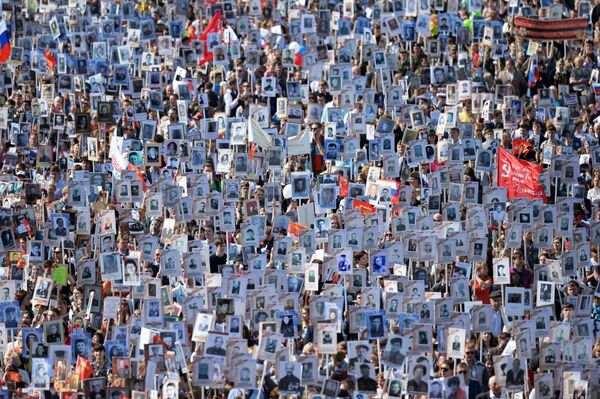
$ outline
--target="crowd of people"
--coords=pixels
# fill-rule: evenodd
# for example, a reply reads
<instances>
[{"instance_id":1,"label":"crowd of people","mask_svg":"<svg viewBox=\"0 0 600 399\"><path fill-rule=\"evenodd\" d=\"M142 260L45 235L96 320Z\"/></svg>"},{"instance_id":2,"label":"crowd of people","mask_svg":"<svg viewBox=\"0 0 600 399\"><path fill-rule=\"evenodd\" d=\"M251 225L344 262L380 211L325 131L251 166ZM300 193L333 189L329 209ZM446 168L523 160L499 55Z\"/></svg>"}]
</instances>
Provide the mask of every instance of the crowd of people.
<instances>
[{"instance_id":1,"label":"crowd of people","mask_svg":"<svg viewBox=\"0 0 600 399\"><path fill-rule=\"evenodd\" d=\"M236 399L417 398L470 399L525 398L597 398L600 384L600 207L599 0L381 0L67 1L3 1L0 28L1 87L0 96L0 367L1 394L7 398L41 397Z\"/></svg>"}]
</instances>

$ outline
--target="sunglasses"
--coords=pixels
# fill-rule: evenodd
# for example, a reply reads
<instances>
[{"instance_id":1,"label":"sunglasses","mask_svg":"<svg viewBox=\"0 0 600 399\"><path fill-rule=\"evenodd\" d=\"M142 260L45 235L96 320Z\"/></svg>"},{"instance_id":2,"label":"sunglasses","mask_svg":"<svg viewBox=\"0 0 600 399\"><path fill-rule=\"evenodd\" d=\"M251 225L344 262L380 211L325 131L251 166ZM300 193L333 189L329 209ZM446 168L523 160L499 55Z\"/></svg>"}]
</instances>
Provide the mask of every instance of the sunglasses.
<instances>
[{"instance_id":1,"label":"sunglasses","mask_svg":"<svg viewBox=\"0 0 600 399\"><path fill-rule=\"evenodd\" d=\"M450 371L450 369L448 368L443 367L445 368L441 368L441 371L446 372L446 371Z\"/></svg>"}]
</instances>

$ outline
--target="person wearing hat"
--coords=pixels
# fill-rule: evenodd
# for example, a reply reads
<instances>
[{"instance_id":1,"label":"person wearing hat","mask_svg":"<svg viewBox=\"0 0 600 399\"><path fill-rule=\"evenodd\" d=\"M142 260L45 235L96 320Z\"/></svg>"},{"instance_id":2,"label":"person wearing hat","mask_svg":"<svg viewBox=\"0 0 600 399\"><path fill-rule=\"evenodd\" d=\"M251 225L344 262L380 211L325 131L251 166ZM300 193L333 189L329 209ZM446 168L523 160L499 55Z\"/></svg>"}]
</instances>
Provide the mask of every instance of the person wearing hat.
<instances>
[{"instance_id":1,"label":"person wearing hat","mask_svg":"<svg viewBox=\"0 0 600 399\"><path fill-rule=\"evenodd\" d=\"M361 343L356 346L355 351L356 349L356 356L349 359L349 364L350 368L355 368L353 367L357 364L366 363L370 363L369 347L365 344Z\"/></svg>"},{"instance_id":2,"label":"person wearing hat","mask_svg":"<svg viewBox=\"0 0 600 399\"><path fill-rule=\"evenodd\" d=\"M502 303L502 296L500 291L493 291L490 295L490 302L492 305L493 310L492 325L492 329L491 333L497 336L501 333L503 325L503 321L500 307Z\"/></svg>"}]
</instances>

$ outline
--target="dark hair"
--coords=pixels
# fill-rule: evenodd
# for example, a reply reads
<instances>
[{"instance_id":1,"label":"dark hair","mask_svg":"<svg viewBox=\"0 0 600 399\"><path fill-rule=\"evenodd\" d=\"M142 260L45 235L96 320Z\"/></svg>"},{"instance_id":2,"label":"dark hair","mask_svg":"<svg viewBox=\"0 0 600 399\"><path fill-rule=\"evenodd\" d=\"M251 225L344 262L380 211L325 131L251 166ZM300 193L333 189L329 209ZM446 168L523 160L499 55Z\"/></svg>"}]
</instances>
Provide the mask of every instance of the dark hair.
<instances>
[{"instance_id":1,"label":"dark hair","mask_svg":"<svg viewBox=\"0 0 600 399\"><path fill-rule=\"evenodd\" d=\"M418 364L414 367L414 370L412 371L419 369L421 369L424 375L426 372L426 367L424 365Z\"/></svg>"}]
</instances>

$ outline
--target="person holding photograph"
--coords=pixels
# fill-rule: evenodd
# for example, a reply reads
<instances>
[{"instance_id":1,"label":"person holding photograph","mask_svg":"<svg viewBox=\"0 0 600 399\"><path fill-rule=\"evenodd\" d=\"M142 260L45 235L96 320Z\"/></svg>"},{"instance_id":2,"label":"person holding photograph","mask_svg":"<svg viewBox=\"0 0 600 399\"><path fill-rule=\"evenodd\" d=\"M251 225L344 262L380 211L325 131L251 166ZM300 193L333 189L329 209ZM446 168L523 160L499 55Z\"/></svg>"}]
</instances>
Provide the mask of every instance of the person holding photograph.
<instances>
[{"instance_id":1,"label":"person holding photograph","mask_svg":"<svg viewBox=\"0 0 600 399\"><path fill-rule=\"evenodd\" d=\"M486 264L482 262L478 262L475 267L475 277L470 280L469 284L473 289L473 299L480 301L484 304L490 304L490 296L492 288L493 282L492 278L488 274L488 268ZM497 270L500 277L501 270L500 269L501 265L499 265Z\"/></svg>"}]
</instances>

